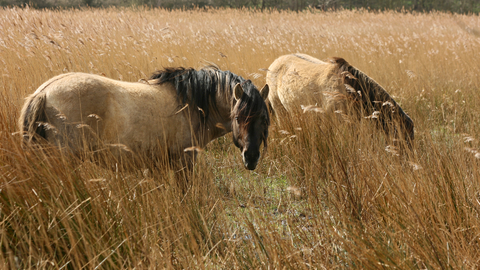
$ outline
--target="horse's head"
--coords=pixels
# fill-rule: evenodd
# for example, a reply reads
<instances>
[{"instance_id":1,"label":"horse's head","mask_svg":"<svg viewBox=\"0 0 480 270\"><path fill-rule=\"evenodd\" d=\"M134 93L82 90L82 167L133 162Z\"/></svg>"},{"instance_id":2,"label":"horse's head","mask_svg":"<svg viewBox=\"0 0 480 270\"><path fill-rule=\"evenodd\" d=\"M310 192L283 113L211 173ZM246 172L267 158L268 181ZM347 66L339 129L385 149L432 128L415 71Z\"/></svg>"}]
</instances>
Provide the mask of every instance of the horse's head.
<instances>
[{"instance_id":1,"label":"horse's head","mask_svg":"<svg viewBox=\"0 0 480 270\"><path fill-rule=\"evenodd\" d=\"M377 95L372 95L376 101L373 102L374 113L381 124L385 132L394 136L395 139L399 139L406 142L410 147L413 142L414 138L414 123L412 119L405 113L398 103L397 103L385 92L377 89ZM368 118L372 117L373 116L369 116Z\"/></svg>"},{"instance_id":2,"label":"horse's head","mask_svg":"<svg viewBox=\"0 0 480 270\"><path fill-rule=\"evenodd\" d=\"M260 147L263 141L265 149L267 145L268 130L270 123L269 115L265 100L268 95L269 89L268 84L264 86L260 92L251 81L247 80L242 84L237 84L234 89L234 96L236 103L231 113L233 139L234 143L241 151L244 164L247 169L254 170L258 163L260 156Z\"/></svg>"},{"instance_id":3,"label":"horse's head","mask_svg":"<svg viewBox=\"0 0 480 270\"><path fill-rule=\"evenodd\" d=\"M411 147L414 140L414 125L413 121L402 109L397 103L394 107L387 108L379 111L378 118L382 124L383 128L387 134L392 134L397 139L404 141ZM385 102L386 103L391 104L391 102Z\"/></svg>"}]
</instances>

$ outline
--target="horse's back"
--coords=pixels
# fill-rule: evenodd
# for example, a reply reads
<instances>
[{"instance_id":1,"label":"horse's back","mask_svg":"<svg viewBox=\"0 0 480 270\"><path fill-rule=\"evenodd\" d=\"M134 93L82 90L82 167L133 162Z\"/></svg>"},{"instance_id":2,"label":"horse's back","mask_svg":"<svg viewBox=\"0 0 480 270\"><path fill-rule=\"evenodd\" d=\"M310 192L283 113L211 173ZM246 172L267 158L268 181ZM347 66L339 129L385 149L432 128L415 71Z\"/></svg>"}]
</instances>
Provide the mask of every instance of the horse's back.
<instances>
[{"instance_id":1,"label":"horse's back","mask_svg":"<svg viewBox=\"0 0 480 270\"><path fill-rule=\"evenodd\" d=\"M270 87L269 100L274 111L286 111L291 114L301 112L301 105L313 105L322 106L325 102L325 98L322 92L329 90L334 90L337 86L336 74L338 67L335 63L325 62L305 54L292 54L279 57L270 66L267 73L267 83Z\"/></svg>"}]
</instances>

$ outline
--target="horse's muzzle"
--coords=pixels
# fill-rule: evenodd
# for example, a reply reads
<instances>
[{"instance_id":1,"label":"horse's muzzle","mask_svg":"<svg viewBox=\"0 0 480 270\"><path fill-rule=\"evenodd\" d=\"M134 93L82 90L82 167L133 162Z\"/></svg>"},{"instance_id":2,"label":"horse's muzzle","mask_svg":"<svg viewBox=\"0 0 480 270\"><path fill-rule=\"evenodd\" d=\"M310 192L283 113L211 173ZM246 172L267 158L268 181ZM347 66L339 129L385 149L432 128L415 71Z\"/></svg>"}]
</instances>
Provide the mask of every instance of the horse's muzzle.
<instances>
[{"instance_id":1,"label":"horse's muzzle","mask_svg":"<svg viewBox=\"0 0 480 270\"><path fill-rule=\"evenodd\" d=\"M249 170L254 170L256 167L258 163L260 155L260 152L258 151L244 151L243 153L242 151L242 156L245 168Z\"/></svg>"}]
</instances>

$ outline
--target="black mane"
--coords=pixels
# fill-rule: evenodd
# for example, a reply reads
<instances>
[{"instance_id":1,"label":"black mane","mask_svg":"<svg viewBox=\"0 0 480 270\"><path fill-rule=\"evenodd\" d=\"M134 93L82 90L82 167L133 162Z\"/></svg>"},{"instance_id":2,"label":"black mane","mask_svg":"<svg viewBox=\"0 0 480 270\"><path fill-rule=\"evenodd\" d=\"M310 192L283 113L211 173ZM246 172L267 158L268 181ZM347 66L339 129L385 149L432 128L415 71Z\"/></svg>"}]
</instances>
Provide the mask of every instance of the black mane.
<instances>
[{"instance_id":1,"label":"black mane","mask_svg":"<svg viewBox=\"0 0 480 270\"><path fill-rule=\"evenodd\" d=\"M374 80L361 71L350 65L347 61L342 58L332 57L330 60L330 62L337 65L339 74L343 79L343 83L351 86L356 92L350 94L357 95L359 92L363 103L363 109L366 109L369 114L375 111L380 111L383 104L376 101L387 101L391 103L397 110L401 114L405 114L404 112L391 96L387 92L387 91ZM343 74L345 72L350 73L353 77L353 78L347 75Z\"/></svg>"},{"instance_id":2,"label":"black mane","mask_svg":"<svg viewBox=\"0 0 480 270\"><path fill-rule=\"evenodd\" d=\"M374 80L361 71L352 66L346 61L343 58L333 57L330 62L337 65L339 74L343 79L343 83L352 87L355 91L351 94L355 100L359 98L357 93L360 93L360 99L362 102L362 108L367 114L371 114L375 111L382 111L382 116L380 120L384 126L386 120L390 121L397 117L398 117L403 121L402 124L411 134L411 138L413 139L413 134L414 124L412 120L387 92L387 91ZM343 73L346 72L353 76L353 78Z\"/></svg>"},{"instance_id":3,"label":"black mane","mask_svg":"<svg viewBox=\"0 0 480 270\"><path fill-rule=\"evenodd\" d=\"M175 67L177 68L167 68L154 72L148 80L155 80L155 84L172 83L177 91L177 96L184 105L188 104L192 108L198 108L202 119L206 121L212 112L217 112L216 101L216 96L218 91L222 91L228 97L232 97L232 91L237 83L246 83L245 79L228 71L224 71L211 67L198 70L191 68Z\"/></svg>"},{"instance_id":4,"label":"black mane","mask_svg":"<svg viewBox=\"0 0 480 270\"><path fill-rule=\"evenodd\" d=\"M387 92L384 88L380 86L377 82L365 74L361 71L351 66L348 67L348 72L354 76L357 80L347 79L346 83L351 85L355 89L361 92L364 98L364 107L368 107L372 108L376 111L383 111L382 107L385 107L383 103L379 103L378 101L386 101L390 102L392 107L394 107L397 114L408 121L414 123L410 118L397 103ZM369 111L370 114L374 111Z\"/></svg>"}]
</instances>

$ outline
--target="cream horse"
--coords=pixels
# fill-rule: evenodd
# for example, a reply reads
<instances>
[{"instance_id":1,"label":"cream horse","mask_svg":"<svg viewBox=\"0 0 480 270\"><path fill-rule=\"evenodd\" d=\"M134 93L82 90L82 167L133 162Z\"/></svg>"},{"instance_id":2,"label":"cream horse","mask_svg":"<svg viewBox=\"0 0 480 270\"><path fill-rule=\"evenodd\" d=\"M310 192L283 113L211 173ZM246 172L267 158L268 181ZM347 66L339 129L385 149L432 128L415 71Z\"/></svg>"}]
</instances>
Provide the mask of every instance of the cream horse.
<instances>
[{"instance_id":1,"label":"cream horse","mask_svg":"<svg viewBox=\"0 0 480 270\"><path fill-rule=\"evenodd\" d=\"M376 82L365 74L349 64L343 58L330 58L325 62L305 54L292 54L279 57L272 63L268 69L266 80L270 88L269 102L278 119L285 114L294 115L313 108L326 114L333 114L334 112L353 113L378 120L382 127L387 133L392 130L396 133L399 128L404 132L399 132L403 138L409 141L414 140L414 125L411 119L385 90Z\"/></svg>"},{"instance_id":2,"label":"cream horse","mask_svg":"<svg viewBox=\"0 0 480 270\"><path fill-rule=\"evenodd\" d=\"M211 141L232 131L235 144L240 148L244 164L247 169L252 170L256 168L260 155L260 147L262 143L267 144L269 116L265 101L269 91L268 84L259 92L252 82L230 72L210 67L199 70L180 68L170 68L154 73L146 82L123 82L97 75L81 73L70 73L57 76L42 84L26 101L21 112L19 127L27 141L38 141L44 139L49 142L77 153L87 150L98 151L107 147L116 147L146 158L159 158L167 156L171 159L178 159L196 152L188 150L203 148Z\"/></svg>"}]
</instances>

